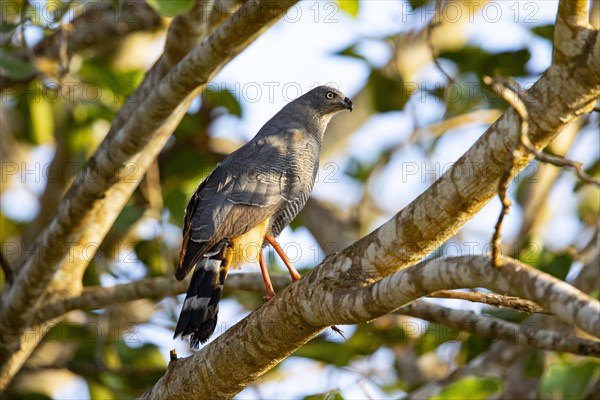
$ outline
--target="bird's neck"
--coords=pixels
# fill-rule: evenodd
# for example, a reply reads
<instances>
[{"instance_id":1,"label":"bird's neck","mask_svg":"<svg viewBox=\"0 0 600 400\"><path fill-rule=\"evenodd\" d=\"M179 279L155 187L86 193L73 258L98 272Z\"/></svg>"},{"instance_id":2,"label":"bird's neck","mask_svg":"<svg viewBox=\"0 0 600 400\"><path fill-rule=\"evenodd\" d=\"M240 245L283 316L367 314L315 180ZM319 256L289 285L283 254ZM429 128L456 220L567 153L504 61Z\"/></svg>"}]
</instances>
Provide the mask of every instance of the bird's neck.
<instances>
[{"instance_id":1,"label":"bird's neck","mask_svg":"<svg viewBox=\"0 0 600 400\"><path fill-rule=\"evenodd\" d=\"M286 121L284 126L278 126L276 128L285 129L296 129L308 133L316 139L320 144L321 142L326 128L331 119L332 114L324 115L306 115L308 113L300 114L285 106L281 111L270 120L267 124L270 124L275 121L280 125L280 121Z\"/></svg>"}]
</instances>

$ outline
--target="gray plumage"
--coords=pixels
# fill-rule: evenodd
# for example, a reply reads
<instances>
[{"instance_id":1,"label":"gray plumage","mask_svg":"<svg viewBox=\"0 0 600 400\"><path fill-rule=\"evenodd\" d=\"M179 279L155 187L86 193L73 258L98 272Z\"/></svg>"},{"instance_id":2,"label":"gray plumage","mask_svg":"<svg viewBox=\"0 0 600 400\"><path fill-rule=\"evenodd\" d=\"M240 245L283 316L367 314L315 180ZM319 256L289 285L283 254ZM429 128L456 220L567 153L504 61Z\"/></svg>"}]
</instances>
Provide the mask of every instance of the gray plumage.
<instances>
[{"instance_id":1,"label":"gray plumage","mask_svg":"<svg viewBox=\"0 0 600 400\"><path fill-rule=\"evenodd\" d=\"M174 335L194 333L192 344L207 340L214 329L218 307L218 301L206 286L194 281L196 276L203 279L210 278L214 287L223 285L226 273L217 273L218 268L206 260L220 253L226 242L246 233L270 217L266 233L276 237L291 221L304 206L313 188L318 168L320 150L324 132L331 118L335 113L345 109L353 110L351 101L339 91L327 86L320 86L289 103L263 126L252 140L231 154L214 169L195 191L187 207L184 219L183 240L179 267L176 272L177 279L182 280L193 266L196 270ZM198 270L209 265L214 272L205 277ZM206 321L206 329L198 328ZM192 322L195 317L205 321ZM211 301L199 300L208 297ZM207 315L215 317L207 320ZM214 307L210 313L207 308Z\"/></svg>"}]
</instances>

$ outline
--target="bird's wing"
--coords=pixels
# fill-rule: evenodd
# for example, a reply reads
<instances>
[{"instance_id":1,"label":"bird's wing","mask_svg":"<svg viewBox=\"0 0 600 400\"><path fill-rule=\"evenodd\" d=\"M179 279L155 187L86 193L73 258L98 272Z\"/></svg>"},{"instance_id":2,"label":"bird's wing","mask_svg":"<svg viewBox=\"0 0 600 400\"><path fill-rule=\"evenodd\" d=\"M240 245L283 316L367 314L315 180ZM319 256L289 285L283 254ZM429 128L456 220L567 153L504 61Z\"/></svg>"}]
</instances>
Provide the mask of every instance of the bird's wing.
<instances>
[{"instance_id":1,"label":"bird's wing","mask_svg":"<svg viewBox=\"0 0 600 400\"><path fill-rule=\"evenodd\" d=\"M196 190L186 208L183 233L183 242L180 257L180 265L176 272L177 278L182 280L202 255L218 242L242 235L272 216L285 200L284 196L289 178L288 174L289 160L287 149L290 142L288 137L291 133L281 132L275 135L257 137L230 155L212 171Z\"/></svg>"}]
</instances>

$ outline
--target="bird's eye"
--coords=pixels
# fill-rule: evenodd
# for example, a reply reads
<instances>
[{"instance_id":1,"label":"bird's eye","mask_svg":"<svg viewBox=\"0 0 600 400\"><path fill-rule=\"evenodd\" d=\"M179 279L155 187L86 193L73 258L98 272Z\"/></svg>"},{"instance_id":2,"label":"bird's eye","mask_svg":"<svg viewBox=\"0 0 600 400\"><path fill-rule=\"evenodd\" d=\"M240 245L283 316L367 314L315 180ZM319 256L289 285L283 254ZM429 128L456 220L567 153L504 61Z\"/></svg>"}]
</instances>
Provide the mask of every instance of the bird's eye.
<instances>
[{"instance_id":1,"label":"bird's eye","mask_svg":"<svg viewBox=\"0 0 600 400\"><path fill-rule=\"evenodd\" d=\"M327 92L326 95L327 99L331 99L330 100L334 98L334 96L333 92Z\"/></svg>"}]
</instances>

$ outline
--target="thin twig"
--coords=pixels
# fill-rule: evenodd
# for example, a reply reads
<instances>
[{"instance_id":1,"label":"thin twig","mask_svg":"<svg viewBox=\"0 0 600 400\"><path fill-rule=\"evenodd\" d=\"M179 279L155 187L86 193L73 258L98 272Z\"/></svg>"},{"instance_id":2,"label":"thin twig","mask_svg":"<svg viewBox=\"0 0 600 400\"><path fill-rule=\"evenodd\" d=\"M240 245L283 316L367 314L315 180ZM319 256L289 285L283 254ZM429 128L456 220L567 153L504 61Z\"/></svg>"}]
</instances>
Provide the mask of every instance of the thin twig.
<instances>
[{"instance_id":1,"label":"thin twig","mask_svg":"<svg viewBox=\"0 0 600 400\"><path fill-rule=\"evenodd\" d=\"M536 324L528 323L517 324L493 317L474 313L470 311L456 310L418 300L400 308L395 312L453 327L466 332L485 337L523 344L532 348L592 356L600 356L600 341L585 339L551 330L540 329Z\"/></svg>"},{"instance_id":2,"label":"thin twig","mask_svg":"<svg viewBox=\"0 0 600 400\"><path fill-rule=\"evenodd\" d=\"M14 280L14 273L12 268L8 261L3 254L1 250L0 251L0 265L4 273L5 277L5 281L9 283L10 284L12 284Z\"/></svg>"},{"instance_id":3,"label":"thin twig","mask_svg":"<svg viewBox=\"0 0 600 400\"><path fill-rule=\"evenodd\" d=\"M505 169L499 182L498 187L498 193L501 203L501 210L494 228L494 233L492 237L492 244L491 248L492 254L491 258L493 267L500 267L501 245L501 233L504 217L509 213L512 202L507 196L507 190L510 179L512 167L512 161ZM514 159L511 156L511 161Z\"/></svg>"},{"instance_id":4,"label":"thin twig","mask_svg":"<svg viewBox=\"0 0 600 400\"><path fill-rule=\"evenodd\" d=\"M565 167L574 169L579 178L586 183L591 184L600 188L600 180L593 178L584 171L583 166L580 162L567 159L562 157L544 153L534 147L529 138L528 132L524 132L522 128L520 138L520 143L525 149L533 154L537 160L554 165L561 168ZM522 121L528 119L528 116L525 103L527 92L513 79L508 79L509 86L507 83L496 80L495 84L502 87L502 92L495 91L512 106L519 115ZM484 82L494 88L489 77L484 77ZM514 95L519 96L515 100ZM485 81L489 78L489 83Z\"/></svg>"},{"instance_id":5,"label":"thin twig","mask_svg":"<svg viewBox=\"0 0 600 400\"><path fill-rule=\"evenodd\" d=\"M542 307L535 303L529 300L517 297L478 292L472 292L441 290L428 295L427 297L459 299L473 302L482 303L501 308L508 308L530 313L551 314Z\"/></svg>"},{"instance_id":6,"label":"thin twig","mask_svg":"<svg viewBox=\"0 0 600 400\"><path fill-rule=\"evenodd\" d=\"M534 155L536 159L542 162L548 163L558 167L562 167L573 168L581 180L589 184L591 184L600 188L600 180L595 179L587 174L583 169L583 165L579 162L562 157L544 153L540 151L532 145L528 134L524 134L522 130L520 138L521 145ZM521 101L519 103L524 105L518 109L516 107L515 109L522 119L527 117L527 112L525 106L525 100L527 93L513 78L508 80L514 89L513 90Z\"/></svg>"},{"instance_id":7,"label":"thin twig","mask_svg":"<svg viewBox=\"0 0 600 400\"><path fill-rule=\"evenodd\" d=\"M509 211L512 204L511 200L507 196L507 190L510 179L515 157L515 152L518 146L518 143L509 156L504 170L498 184L498 195L500 199L502 207L497 221L492 239L492 244L491 248L492 254L492 265L497 268L500 265L501 241L501 231L504 218ZM527 112L524 103L520 102L515 102L511 91L503 85L493 81L489 76L483 76L483 82L515 108L520 118L520 133L521 138L528 135L529 126Z\"/></svg>"},{"instance_id":8,"label":"thin twig","mask_svg":"<svg viewBox=\"0 0 600 400\"><path fill-rule=\"evenodd\" d=\"M516 151L520 145L534 155L537 160L551 164L560 167L569 167L574 169L579 177L585 182L600 187L600 182L584 172L582 164L568 159L543 153L534 147L529 138L529 130L528 113L526 105L526 98L527 92L521 88L519 84L513 79L503 80L492 80L489 76L484 76L483 81L487 86L511 105L518 115L520 119L520 130L519 141L513 151L501 178L498 187L498 194L502 204L502 208L496 224L494 233L492 239L492 264L497 267L499 264L500 253L501 231L502 223L505 216L509 211L511 203L506 194L508 185L510 178Z\"/></svg>"},{"instance_id":9,"label":"thin twig","mask_svg":"<svg viewBox=\"0 0 600 400\"><path fill-rule=\"evenodd\" d=\"M439 62L434 46L433 41L433 36L432 34L435 27L442 25L440 20L442 15L443 0L436 0L435 13L427 27L426 34L426 38L428 46L430 50L433 62L436 67L447 79L449 84L454 84L455 80L445 71Z\"/></svg>"}]
</instances>

